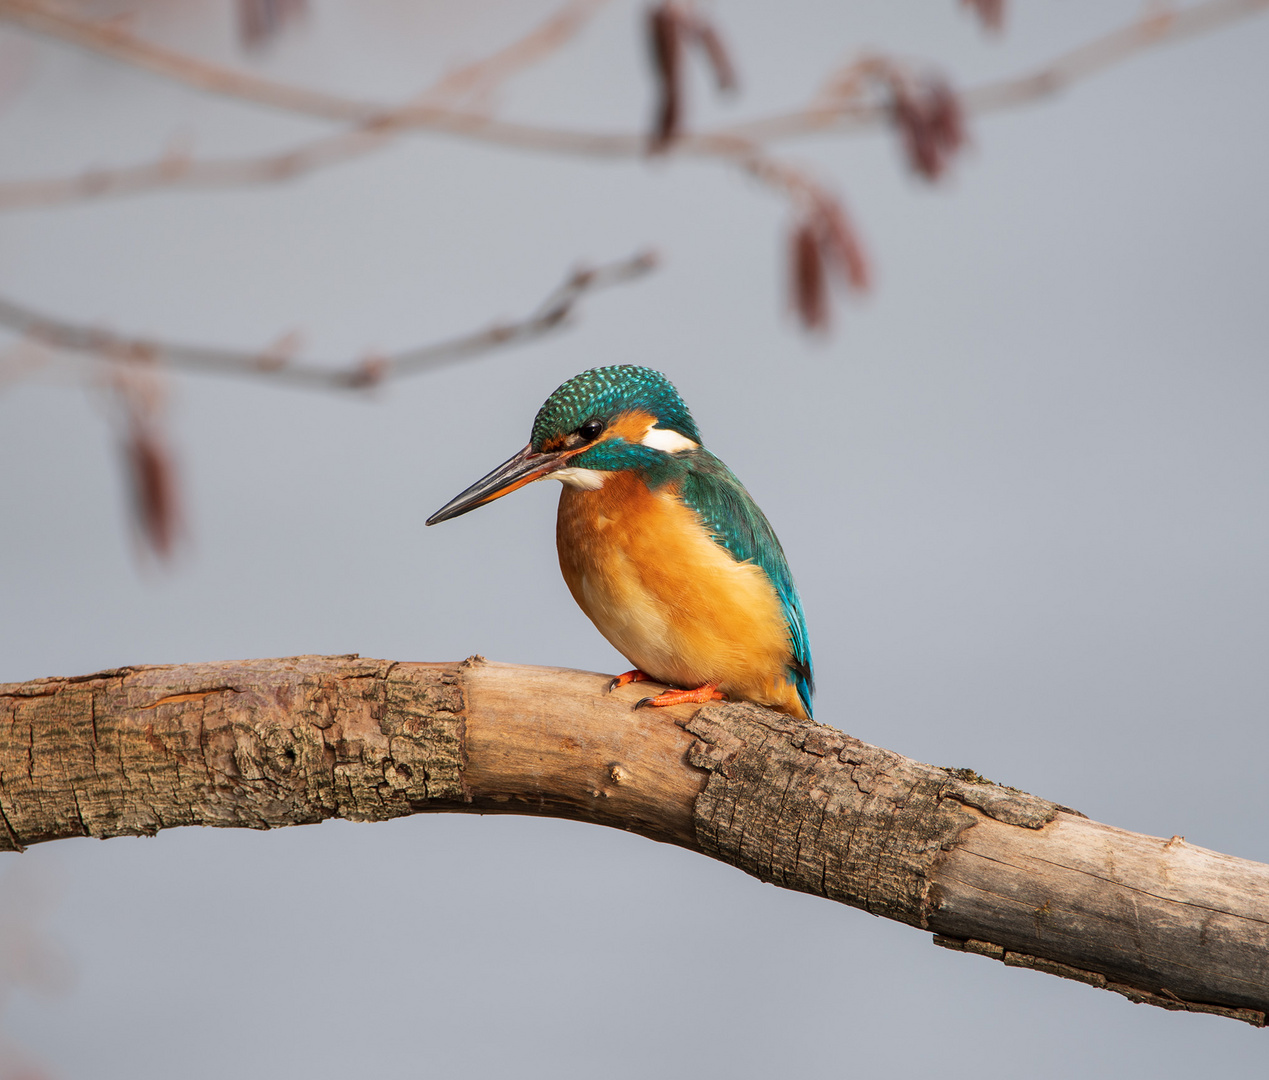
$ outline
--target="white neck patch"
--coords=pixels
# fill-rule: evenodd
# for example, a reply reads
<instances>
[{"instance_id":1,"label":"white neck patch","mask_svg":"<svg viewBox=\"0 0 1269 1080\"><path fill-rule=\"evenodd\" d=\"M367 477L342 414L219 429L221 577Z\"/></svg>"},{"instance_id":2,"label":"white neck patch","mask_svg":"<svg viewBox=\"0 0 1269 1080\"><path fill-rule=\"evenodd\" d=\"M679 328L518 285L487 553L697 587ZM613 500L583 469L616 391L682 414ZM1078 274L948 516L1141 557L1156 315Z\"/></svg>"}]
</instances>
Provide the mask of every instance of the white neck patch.
<instances>
[{"instance_id":1,"label":"white neck patch","mask_svg":"<svg viewBox=\"0 0 1269 1080\"><path fill-rule=\"evenodd\" d=\"M675 453L686 450L698 448L698 444L674 430L654 427L650 427L641 440L642 445L669 453Z\"/></svg>"},{"instance_id":2,"label":"white neck patch","mask_svg":"<svg viewBox=\"0 0 1269 1080\"><path fill-rule=\"evenodd\" d=\"M569 486L584 490L597 490L602 487L609 473L602 471L571 467L553 471L550 476Z\"/></svg>"}]
</instances>

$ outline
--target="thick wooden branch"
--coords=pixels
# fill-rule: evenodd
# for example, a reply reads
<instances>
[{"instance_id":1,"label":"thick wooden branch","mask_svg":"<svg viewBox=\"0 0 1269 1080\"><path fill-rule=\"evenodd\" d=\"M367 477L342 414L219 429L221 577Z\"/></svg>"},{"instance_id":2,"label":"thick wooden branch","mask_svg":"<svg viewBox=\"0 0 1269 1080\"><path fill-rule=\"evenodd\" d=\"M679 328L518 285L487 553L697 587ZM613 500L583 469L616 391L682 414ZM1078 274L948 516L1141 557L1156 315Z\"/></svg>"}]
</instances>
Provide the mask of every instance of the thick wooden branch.
<instances>
[{"instance_id":1,"label":"thick wooden branch","mask_svg":"<svg viewBox=\"0 0 1269 1080\"><path fill-rule=\"evenodd\" d=\"M1269 1006L1269 866L1098 824L1072 810L967 773L923 765L826 727L741 703L632 712L639 686L607 694L607 677L587 673L492 664L479 657L452 664L400 663L340 656L124 669L0 686L0 850L66 837L150 834L179 825L268 828L342 818L374 821L427 811L538 814L596 822L703 852L774 884L826 897L934 932L936 944L1087 982L1166 1009L1219 1013L1263 1027Z\"/></svg>"}]
</instances>

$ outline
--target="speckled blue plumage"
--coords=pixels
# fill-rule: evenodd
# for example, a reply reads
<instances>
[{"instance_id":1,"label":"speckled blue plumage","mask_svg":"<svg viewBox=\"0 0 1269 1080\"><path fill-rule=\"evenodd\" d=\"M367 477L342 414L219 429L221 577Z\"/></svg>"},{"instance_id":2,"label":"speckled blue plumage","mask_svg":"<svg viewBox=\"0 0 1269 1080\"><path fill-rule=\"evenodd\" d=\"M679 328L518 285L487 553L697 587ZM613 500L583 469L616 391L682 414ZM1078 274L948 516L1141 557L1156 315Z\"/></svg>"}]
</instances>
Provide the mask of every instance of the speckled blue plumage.
<instances>
[{"instance_id":1,"label":"speckled blue plumage","mask_svg":"<svg viewBox=\"0 0 1269 1080\"><path fill-rule=\"evenodd\" d=\"M682 500L697 513L712 538L739 561L751 561L762 569L778 593L788 627L792 663L788 675L810 717L813 688L813 668L803 608L780 543L765 516L730 469L704 447L671 453L618 439L606 439L571 459L573 467L603 471L637 471L652 490L675 484ZM553 393L536 416L531 439L535 451L554 438L575 430L591 417L609 421L621 413L639 410L658 418L655 427L673 429L699 445L702 441L695 423L674 386L660 372L644 367L624 365L592 369L569 380Z\"/></svg>"},{"instance_id":2,"label":"speckled blue plumage","mask_svg":"<svg viewBox=\"0 0 1269 1080\"><path fill-rule=\"evenodd\" d=\"M618 412L638 409L657 417L657 426L676 431L699 444L700 437L691 414L675 388L663 374L653 369L632 365L615 365L588 370L570 379L553 392L538 412L532 428L531 443L535 451L540 451L544 443L553 436L571 431L591 417L609 418Z\"/></svg>"}]
</instances>

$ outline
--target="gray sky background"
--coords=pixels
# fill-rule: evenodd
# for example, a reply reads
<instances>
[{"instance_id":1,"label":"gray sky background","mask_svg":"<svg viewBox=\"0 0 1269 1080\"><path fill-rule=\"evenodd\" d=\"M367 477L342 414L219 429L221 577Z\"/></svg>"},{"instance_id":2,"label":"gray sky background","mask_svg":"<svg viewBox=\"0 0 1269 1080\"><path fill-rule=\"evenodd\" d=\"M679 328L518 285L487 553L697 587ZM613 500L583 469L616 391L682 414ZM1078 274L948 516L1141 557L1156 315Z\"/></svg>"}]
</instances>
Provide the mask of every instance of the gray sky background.
<instances>
[{"instance_id":1,"label":"gray sky background","mask_svg":"<svg viewBox=\"0 0 1269 1080\"><path fill-rule=\"evenodd\" d=\"M918 759L977 770L1117 825L1269 862L1269 423L1269 17L1151 52L1044 103L974 123L974 148L944 186L913 181L888 134L816 139L782 149L842 190L878 262L876 294L847 305L829 342L805 341L783 311L784 206L768 192L718 164L577 162L420 137L290 186L140 198L0 216L0 292L67 316L180 339L255 348L298 326L315 354L332 358L426 341L529 310L577 259L613 259L652 243L666 259L653 279L594 297L565 335L354 399L205 377L173 380L171 413L188 495L191 542L170 571L136 560L108 412L70 364L0 389L0 680L87 672L116 665L342 652L402 659L489 658L617 672L626 666L573 605L554 561L555 486L543 484L426 532L425 516L524 443L536 408L561 380L598 363L639 362L667 371L693 409L707 442L741 477L780 533L805 601L819 680L816 718ZM2 1016L11 1066L23 1054L62 1080L245 1077L834 1075L1263 1077L1267 1034L1223 1019L1162 1013L1077 985L932 948L927 934L763 884L710 860L613 831L547 820L433 815L373 826L339 823L268 833L183 829L151 839L63 842L0 858L0 903L65 958L53 993L13 991ZM935 58L961 82L1022 70L1137 13L1135 3L1017 1L1002 39L986 37L954 3L720 3L713 9L733 45L746 90L733 105L693 96L701 121L796 105L835 63L864 47ZM30 73L0 109L0 170L12 179L138 159L185 131L201 151L247 151L323 128L216 100L5 31L0 48ZM365 95L398 96L529 26L548 6L316 2L309 26L257 64L266 72ZM613 4L568 51L516 82L504 101L510 115L613 130L643 127L651 103L636 4ZM210 4L147 25L165 40L235 59L227 27Z\"/></svg>"}]
</instances>

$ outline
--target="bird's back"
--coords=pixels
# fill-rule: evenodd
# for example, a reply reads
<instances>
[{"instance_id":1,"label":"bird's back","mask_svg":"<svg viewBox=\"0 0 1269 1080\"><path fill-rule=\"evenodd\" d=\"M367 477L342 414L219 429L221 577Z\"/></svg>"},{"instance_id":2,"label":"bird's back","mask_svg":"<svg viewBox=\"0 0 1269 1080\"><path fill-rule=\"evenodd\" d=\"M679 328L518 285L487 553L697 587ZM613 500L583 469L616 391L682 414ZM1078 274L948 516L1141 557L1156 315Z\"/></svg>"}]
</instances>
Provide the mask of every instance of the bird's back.
<instances>
[{"instance_id":1,"label":"bird's back","mask_svg":"<svg viewBox=\"0 0 1269 1080\"><path fill-rule=\"evenodd\" d=\"M738 560L752 562L763 570L779 598L787 630L790 654L789 676L795 687L807 717L811 717L814 682L809 639L800 597L781 545L768 520L737 478L720 459L702 448L695 456L696 460L684 480L681 497L698 515L709 533Z\"/></svg>"}]
</instances>

